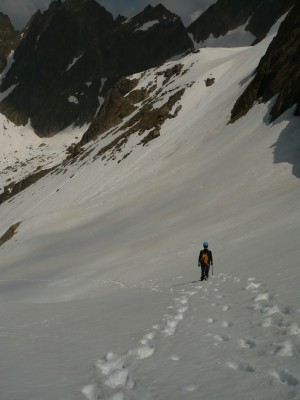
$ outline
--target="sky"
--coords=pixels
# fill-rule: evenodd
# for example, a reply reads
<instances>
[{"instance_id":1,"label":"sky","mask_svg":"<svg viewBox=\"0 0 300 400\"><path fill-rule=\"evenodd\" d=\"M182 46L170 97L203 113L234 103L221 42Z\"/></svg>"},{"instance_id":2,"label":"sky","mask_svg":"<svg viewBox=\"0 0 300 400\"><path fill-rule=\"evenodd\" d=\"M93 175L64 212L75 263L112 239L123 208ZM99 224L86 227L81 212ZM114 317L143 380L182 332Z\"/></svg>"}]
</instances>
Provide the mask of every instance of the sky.
<instances>
[{"instance_id":1,"label":"sky","mask_svg":"<svg viewBox=\"0 0 300 400\"><path fill-rule=\"evenodd\" d=\"M160 3L164 5L167 8L181 17L185 25L189 25L195 19L212 4L216 2L216 0L157 0L159 1L151 0L96 0L116 17L119 14L129 17L138 13L144 9L149 4L154 6ZM9 16L15 28L22 29L33 14L39 9L43 11L46 10L51 2L51 0L0 0L0 11Z\"/></svg>"}]
</instances>

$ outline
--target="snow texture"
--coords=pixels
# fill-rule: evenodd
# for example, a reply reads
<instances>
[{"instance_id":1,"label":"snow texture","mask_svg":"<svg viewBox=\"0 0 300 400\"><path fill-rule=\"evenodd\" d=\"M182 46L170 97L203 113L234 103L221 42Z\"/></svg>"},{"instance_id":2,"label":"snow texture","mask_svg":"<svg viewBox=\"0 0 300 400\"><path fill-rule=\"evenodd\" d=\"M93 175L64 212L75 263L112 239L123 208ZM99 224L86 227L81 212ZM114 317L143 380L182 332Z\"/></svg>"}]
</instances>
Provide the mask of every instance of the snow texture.
<instances>
[{"instance_id":1,"label":"snow texture","mask_svg":"<svg viewBox=\"0 0 300 400\"><path fill-rule=\"evenodd\" d=\"M124 132L116 128L87 145L88 156L54 172L0 206L1 235L16 221L22 221L16 235L1 247L0 284L1 315L0 324L1 350L0 378L1 398L9 400L70 400L231 399L298 400L300 396L300 346L299 237L300 185L288 161L274 162L274 152L283 133L289 135L284 151L294 155L299 141L300 122L291 109L271 125L266 124L271 103L256 104L248 114L234 124L228 125L230 110L249 80L272 39L271 35L255 47L237 48L204 48L181 59L185 72L163 87L163 71L175 65L175 61L133 77L140 79L139 88L157 80L157 90L163 88L165 99L178 87L187 89L180 101L181 109L177 117L166 120L161 129L161 135L146 146L138 146L141 136L133 135L121 152L133 152L119 163L122 153L110 161L95 157L99 150ZM51 154L50 165L64 158L65 144L80 132L74 131L45 141L46 147L40 147L41 139L35 137L29 125L18 129L1 116L1 157L8 166L19 160ZM208 240L214 256L214 274L205 282L199 282L198 254L203 240ZM2 180L19 178L34 168L32 160L14 172L1 167ZM216 82L207 88L204 81L212 75ZM157 96L155 107L163 101Z\"/></svg>"}]
</instances>

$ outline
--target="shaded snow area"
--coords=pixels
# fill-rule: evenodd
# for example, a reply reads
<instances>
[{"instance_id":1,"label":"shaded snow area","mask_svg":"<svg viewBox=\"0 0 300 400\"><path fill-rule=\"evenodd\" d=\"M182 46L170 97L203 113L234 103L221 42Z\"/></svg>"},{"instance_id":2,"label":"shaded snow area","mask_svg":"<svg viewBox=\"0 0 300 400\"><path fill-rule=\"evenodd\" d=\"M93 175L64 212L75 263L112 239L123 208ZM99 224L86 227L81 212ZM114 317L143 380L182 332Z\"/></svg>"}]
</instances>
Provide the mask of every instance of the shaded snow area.
<instances>
[{"instance_id":1,"label":"shaded snow area","mask_svg":"<svg viewBox=\"0 0 300 400\"><path fill-rule=\"evenodd\" d=\"M218 47L216 48L223 47L228 48L251 46L255 42L256 38L247 28L249 21L246 22L246 23L233 30L228 32L223 36L215 37L211 34L209 38L204 41L197 43L194 39L192 34L190 34L190 37L193 41L195 47ZM286 17L288 12L278 19L278 20L270 30L267 36L272 37L277 34L279 27Z\"/></svg>"},{"instance_id":2,"label":"shaded snow area","mask_svg":"<svg viewBox=\"0 0 300 400\"><path fill-rule=\"evenodd\" d=\"M200 43L200 46L211 47L238 47L249 46L255 41L256 37L250 32L245 30L245 29L248 24L248 23L234 30L227 32L227 34L216 38L212 35L207 39L203 42Z\"/></svg>"},{"instance_id":3,"label":"shaded snow area","mask_svg":"<svg viewBox=\"0 0 300 400\"><path fill-rule=\"evenodd\" d=\"M9 121L4 116L0 114L0 155L1 159L0 172L0 192L2 192L4 187L14 181L17 182L29 175L41 169L48 169L60 163L66 156L66 150L71 144L80 140L83 133L88 127L78 128L69 128L53 138L40 138L36 136L29 123L26 127L18 127Z\"/></svg>"},{"instance_id":4,"label":"shaded snow area","mask_svg":"<svg viewBox=\"0 0 300 400\"><path fill-rule=\"evenodd\" d=\"M153 27L155 25L159 23L159 21L157 20L153 20L155 21L151 21L147 22L135 30L136 31L146 31Z\"/></svg>"},{"instance_id":5,"label":"shaded snow area","mask_svg":"<svg viewBox=\"0 0 300 400\"><path fill-rule=\"evenodd\" d=\"M0 206L1 235L12 225L21 220L16 235L1 247L0 280L0 323L1 351L0 376L1 399L10 400L155 400L228 400L300 400L300 338L299 243L300 181L293 173L293 166L287 162L274 162L274 153L283 152L295 161L300 131L300 121L290 110L271 125L266 124L271 104L256 104L248 114L234 124L228 124L232 106L247 84L271 40L271 36L255 47L232 49L205 48L180 60L182 72L164 84L164 72L177 65L176 61L134 76L139 79L138 88L146 88L156 81L152 94L154 108L159 108L179 87L186 90L174 108L182 106L176 117L164 120L158 137L143 146L138 144L146 133L133 133L114 158L96 156L100 151L125 132L124 122L87 145L85 156L53 172ZM197 264L199 251L204 240L209 242L214 258L214 275L204 282L199 282L200 272ZM17 138L13 127L6 125L12 146L30 147L31 137ZM210 87L204 81L212 76L216 80Z\"/></svg>"},{"instance_id":6,"label":"shaded snow area","mask_svg":"<svg viewBox=\"0 0 300 400\"><path fill-rule=\"evenodd\" d=\"M72 62L71 65L70 63L66 70L67 71L69 71L76 63L82 56L82 55L79 57L75 57Z\"/></svg>"}]
</instances>

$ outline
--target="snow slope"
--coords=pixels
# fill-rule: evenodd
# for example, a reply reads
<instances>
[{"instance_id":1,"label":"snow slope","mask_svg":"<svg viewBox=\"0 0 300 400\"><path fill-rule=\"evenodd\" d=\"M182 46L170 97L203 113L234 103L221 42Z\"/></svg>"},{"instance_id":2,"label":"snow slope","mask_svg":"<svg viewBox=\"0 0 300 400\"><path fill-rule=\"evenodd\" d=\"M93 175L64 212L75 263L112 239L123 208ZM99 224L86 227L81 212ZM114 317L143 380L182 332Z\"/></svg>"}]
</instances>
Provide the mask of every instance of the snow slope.
<instances>
[{"instance_id":1,"label":"snow slope","mask_svg":"<svg viewBox=\"0 0 300 400\"><path fill-rule=\"evenodd\" d=\"M250 32L245 30L249 22L233 30L226 33L226 35L222 36L216 38L211 34L209 38L202 42L196 44L196 47L236 47L251 46L254 41L255 41L256 37Z\"/></svg>"},{"instance_id":2,"label":"snow slope","mask_svg":"<svg viewBox=\"0 0 300 400\"><path fill-rule=\"evenodd\" d=\"M1 163L0 172L0 191L2 192L4 187L13 181L17 182L40 169L48 169L61 163L65 158L67 154L67 149L71 144L79 141L87 126L80 128L75 128L70 127L53 138L39 138L34 132L29 123L24 127L17 127L0 113L0 141L1 145L0 150Z\"/></svg>"},{"instance_id":3,"label":"snow slope","mask_svg":"<svg viewBox=\"0 0 300 400\"><path fill-rule=\"evenodd\" d=\"M300 362L299 228L300 183L287 162L274 163L274 152L283 132L289 136L284 151L295 156L297 151L300 123L291 110L270 126L265 123L270 104L258 104L243 118L232 125L227 124L233 104L247 83L271 40L271 36L257 46L234 49L206 48L179 61L187 72L169 84L167 92L183 86L186 90L180 102L182 108L177 118L167 120L162 127L161 136L144 147L137 146L140 136L132 136L122 153L134 151L119 163L121 155L109 162L93 156L122 130L88 145L89 156L49 175L0 207L1 229L3 233L15 222L22 221L16 236L1 248L0 285L1 313L0 324L1 348L0 381L2 399L6 400L131 399L264 399L275 400L300 399ZM208 240L214 256L214 275L208 282L200 283L197 260L201 242ZM147 86L158 73L177 63L171 62L159 68L140 75L140 87ZM215 83L207 88L203 80L214 76ZM159 97L154 107L161 105Z\"/></svg>"}]
</instances>

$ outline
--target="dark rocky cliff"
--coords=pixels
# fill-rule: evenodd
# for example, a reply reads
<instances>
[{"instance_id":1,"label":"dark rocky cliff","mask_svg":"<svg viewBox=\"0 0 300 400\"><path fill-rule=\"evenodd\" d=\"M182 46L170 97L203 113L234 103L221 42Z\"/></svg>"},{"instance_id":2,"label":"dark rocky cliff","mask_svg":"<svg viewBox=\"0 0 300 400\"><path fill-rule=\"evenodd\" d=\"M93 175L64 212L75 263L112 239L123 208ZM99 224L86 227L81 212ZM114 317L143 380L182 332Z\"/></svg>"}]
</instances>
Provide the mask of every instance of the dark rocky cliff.
<instances>
[{"instance_id":1,"label":"dark rocky cliff","mask_svg":"<svg viewBox=\"0 0 300 400\"><path fill-rule=\"evenodd\" d=\"M298 104L296 115L300 115L300 3L297 3L288 15L280 27L277 35L273 40L266 53L260 62L253 80L237 101L232 111L231 122L233 122L248 112L256 101L266 102L276 95L278 96L274 105L271 110L271 120L275 119L281 114L296 103Z\"/></svg>"},{"instance_id":2,"label":"dark rocky cliff","mask_svg":"<svg viewBox=\"0 0 300 400\"><path fill-rule=\"evenodd\" d=\"M13 85L17 85L14 89L0 104L0 112L4 114L17 125L25 125L29 119L38 136L51 136L72 124L81 126L92 121L99 109L100 97L104 97L106 92L121 77L158 65L173 56L183 52L192 47L192 43L179 17L167 10L161 5L154 7L149 6L141 13L129 20L121 17L114 20L111 14L94 0L67 0L63 3L59 0L51 3L49 9L43 13L37 12L26 27L24 37L15 52L14 63L7 74L0 90L3 92Z\"/></svg>"},{"instance_id":3,"label":"dark rocky cliff","mask_svg":"<svg viewBox=\"0 0 300 400\"><path fill-rule=\"evenodd\" d=\"M245 29L253 34L257 38L254 43L264 38L267 33L272 26L295 2L295 0L219 0L210 7L196 20L188 27L188 31L192 34L196 42L202 42L209 38L210 35L217 37L223 36L228 32L248 23Z\"/></svg>"},{"instance_id":4,"label":"dark rocky cliff","mask_svg":"<svg viewBox=\"0 0 300 400\"><path fill-rule=\"evenodd\" d=\"M7 58L12 50L14 50L17 44L20 39L20 33L14 29L8 16L7 16L0 12L0 74L4 70L7 64Z\"/></svg>"}]
</instances>

